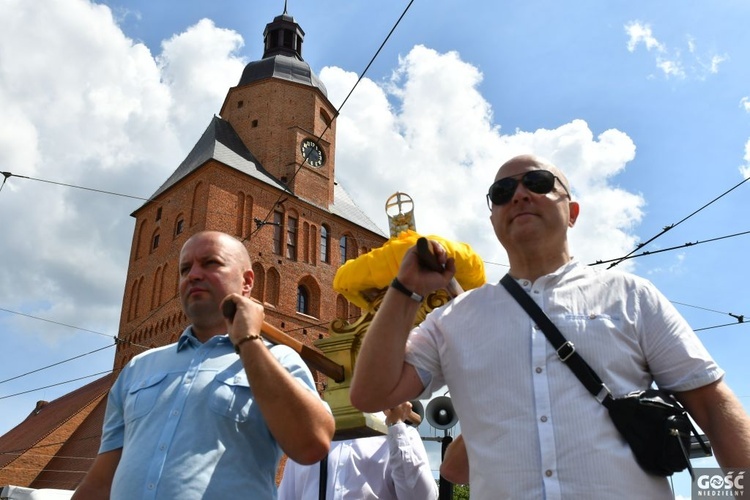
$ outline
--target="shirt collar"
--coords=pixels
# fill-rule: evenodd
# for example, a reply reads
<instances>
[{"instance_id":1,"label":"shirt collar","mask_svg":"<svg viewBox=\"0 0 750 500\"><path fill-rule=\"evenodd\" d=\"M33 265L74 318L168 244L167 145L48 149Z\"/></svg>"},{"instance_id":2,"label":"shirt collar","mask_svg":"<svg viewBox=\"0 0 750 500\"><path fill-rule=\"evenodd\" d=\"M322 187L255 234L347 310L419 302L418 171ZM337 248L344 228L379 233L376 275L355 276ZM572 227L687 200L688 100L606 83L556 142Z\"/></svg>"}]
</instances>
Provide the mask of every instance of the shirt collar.
<instances>
[{"instance_id":1,"label":"shirt collar","mask_svg":"<svg viewBox=\"0 0 750 500\"><path fill-rule=\"evenodd\" d=\"M204 345L194 334L192 329L192 325L189 325L181 334L177 342L177 352L188 346L192 347L196 349ZM208 340L206 344L213 342L217 344L221 344L230 342L228 334L223 334L221 335L217 335Z\"/></svg>"},{"instance_id":2,"label":"shirt collar","mask_svg":"<svg viewBox=\"0 0 750 500\"><path fill-rule=\"evenodd\" d=\"M178 352L187 346L191 346L194 348L200 347L201 343L194 335L192 329L192 325L189 325L182 333L179 338L177 344L177 350Z\"/></svg>"},{"instance_id":3,"label":"shirt collar","mask_svg":"<svg viewBox=\"0 0 750 500\"><path fill-rule=\"evenodd\" d=\"M541 276L533 283L529 280L525 279L517 279L516 281L528 292L531 288L533 284L543 284L545 286L558 280L567 273L581 266L581 262L572 257L569 261L561 266L556 270L546 275Z\"/></svg>"}]
</instances>

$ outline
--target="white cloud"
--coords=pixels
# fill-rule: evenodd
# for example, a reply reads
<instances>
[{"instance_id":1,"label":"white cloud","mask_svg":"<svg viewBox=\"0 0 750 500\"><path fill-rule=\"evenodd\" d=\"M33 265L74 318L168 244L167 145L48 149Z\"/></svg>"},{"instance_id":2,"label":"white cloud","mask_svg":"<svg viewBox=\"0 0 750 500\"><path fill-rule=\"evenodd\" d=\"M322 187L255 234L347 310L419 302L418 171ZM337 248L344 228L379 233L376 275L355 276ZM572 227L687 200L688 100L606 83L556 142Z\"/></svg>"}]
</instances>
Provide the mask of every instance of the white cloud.
<instances>
[{"instance_id":1,"label":"white cloud","mask_svg":"<svg viewBox=\"0 0 750 500\"><path fill-rule=\"evenodd\" d=\"M703 80L709 75L718 73L720 65L729 59L727 54L710 54L705 56L698 53L698 46L694 38L690 35L685 36L685 44L689 57L687 61L683 58L681 50L677 48L671 48L656 38L650 25L639 21L632 21L623 26L628 37L626 46L629 52L634 53L639 46L644 46L647 52L653 52L654 63L664 77L682 79L690 78L699 80Z\"/></svg>"},{"instance_id":2,"label":"white cloud","mask_svg":"<svg viewBox=\"0 0 750 500\"><path fill-rule=\"evenodd\" d=\"M629 37L627 47L630 52L634 52L638 45L643 44L648 51L655 50L660 52L664 51L664 47L653 35L650 25L642 23L639 21L634 21L625 25L625 30Z\"/></svg>"},{"instance_id":3,"label":"white cloud","mask_svg":"<svg viewBox=\"0 0 750 500\"><path fill-rule=\"evenodd\" d=\"M745 164L739 167L739 170L744 179L750 177L750 140L748 140L745 145L745 152L744 156Z\"/></svg>"},{"instance_id":4,"label":"white cloud","mask_svg":"<svg viewBox=\"0 0 750 500\"><path fill-rule=\"evenodd\" d=\"M659 69L661 69L665 76L669 77L672 76L679 78L683 78L686 76L680 60L676 59L671 60L662 58L656 58L656 64Z\"/></svg>"},{"instance_id":5,"label":"white cloud","mask_svg":"<svg viewBox=\"0 0 750 500\"><path fill-rule=\"evenodd\" d=\"M156 58L163 82L169 87L172 101L170 104L172 113L183 132L189 132L187 137L180 137L186 147L192 147L214 114L218 114L219 108L225 97L229 88L235 86L239 80L246 62L237 54L244 44L241 35L231 30L218 28L210 19L202 19L194 26L162 43L162 53Z\"/></svg>"},{"instance_id":6,"label":"white cloud","mask_svg":"<svg viewBox=\"0 0 750 500\"><path fill-rule=\"evenodd\" d=\"M0 303L11 309L22 308L27 312L71 324L115 333L122 295L133 225L129 214L143 202L25 180L25 176L145 197L149 196L179 164L219 108L229 87L237 83L244 64L235 54L243 43L238 33L216 28L211 21L202 21L164 43L162 53L155 58L145 46L125 37L107 7L81 0L70 0L46 3L42 16L37 6L24 2L4 3L0 10L0 102L5 113L0 128L0 156L3 171L13 172L0 194L0 208L3 212L3 261L16 264L0 266Z\"/></svg>"},{"instance_id":7,"label":"white cloud","mask_svg":"<svg viewBox=\"0 0 750 500\"><path fill-rule=\"evenodd\" d=\"M728 60L728 56L724 55L712 55L709 67L709 72L713 74L718 73L719 67L720 64Z\"/></svg>"},{"instance_id":8,"label":"white cloud","mask_svg":"<svg viewBox=\"0 0 750 500\"><path fill-rule=\"evenodd\" d=\"M469 243L487 262L508 262L490 227L484 195L501 163L517 153L534 152L552 160L568 173L576 196L584 206L583 213L571 235L572 246L576 256L585 262L620 256L634 247L633 229L642 217L643 198L613 186L609 182L635 156L635 146L627 135L617 130L608 130L596 137L583 120L577 120L554 129L503 135L494 121L492 109L477 90L482 76L474 66L462 61L455 52L442 53L418 45L400 60L393 78L380 84L364 79L342 110L337 128L337 177L363 208L385 231L388 227L383 203L395 191L406 192L414 199L417 230L422 233L436 234ZM357 76L337 68L325 68L320 72L334 104L341 103ZM500 276L507 268L488 265L488 273L492 279Z\"/></svg>"}]
</instances>

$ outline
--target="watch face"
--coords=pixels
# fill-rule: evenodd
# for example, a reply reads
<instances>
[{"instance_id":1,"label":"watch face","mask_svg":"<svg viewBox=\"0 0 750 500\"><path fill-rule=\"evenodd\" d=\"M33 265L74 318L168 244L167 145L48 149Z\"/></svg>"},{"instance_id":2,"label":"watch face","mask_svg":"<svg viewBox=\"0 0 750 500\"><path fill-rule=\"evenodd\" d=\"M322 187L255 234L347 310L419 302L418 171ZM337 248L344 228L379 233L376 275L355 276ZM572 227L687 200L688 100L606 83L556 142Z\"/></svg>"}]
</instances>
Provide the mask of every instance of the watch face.
<instances>
[{"instance_id":1,"label":"watch face","mask_svg":"<svg viewBox=\"0 0 750 500\"><path fill-rule=\"evenodd\" d=\"M307 139L301 142L301 150L303 157L310 166L316 167L320 167L324 162L324 155L322 150L314 141Z\"/></svg>"}]
</instances>

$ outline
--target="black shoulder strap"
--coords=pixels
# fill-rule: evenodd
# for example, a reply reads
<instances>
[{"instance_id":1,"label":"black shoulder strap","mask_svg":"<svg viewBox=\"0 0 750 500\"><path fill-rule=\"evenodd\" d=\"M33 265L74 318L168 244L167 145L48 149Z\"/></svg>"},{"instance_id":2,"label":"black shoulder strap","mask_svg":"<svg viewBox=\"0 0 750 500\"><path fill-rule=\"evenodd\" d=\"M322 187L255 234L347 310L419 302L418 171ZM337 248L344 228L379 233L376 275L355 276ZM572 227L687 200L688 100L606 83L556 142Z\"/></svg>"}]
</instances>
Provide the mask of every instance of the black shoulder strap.
<instances>
[{"instance_id":1,"label":"black shoulder strap","mask_svg":"<svg viewBox=\"0 0 750 500\"><path fill-rule=\"evenodd\" d=\"M611 396L609 390L594 371L578 353L575 348L574 344L566 339L559 330L535 302L510 275L506 274L501 280L501 283L506 289L523 308L542 331L557 353L559 359L567 365L586 388L601 404Z\"/></svg>"},{"instance_id":2,"label":"black shoulder strap","mask_svg":"<svg viewBox=\"0 0 750 500\"><path fill-rule=\"evenodd\" d=\"M327 479L328 459L328 454L319 462L320 467L319 482L319 500L325 500L326 498Z\"/></svg>"}]
</instances>

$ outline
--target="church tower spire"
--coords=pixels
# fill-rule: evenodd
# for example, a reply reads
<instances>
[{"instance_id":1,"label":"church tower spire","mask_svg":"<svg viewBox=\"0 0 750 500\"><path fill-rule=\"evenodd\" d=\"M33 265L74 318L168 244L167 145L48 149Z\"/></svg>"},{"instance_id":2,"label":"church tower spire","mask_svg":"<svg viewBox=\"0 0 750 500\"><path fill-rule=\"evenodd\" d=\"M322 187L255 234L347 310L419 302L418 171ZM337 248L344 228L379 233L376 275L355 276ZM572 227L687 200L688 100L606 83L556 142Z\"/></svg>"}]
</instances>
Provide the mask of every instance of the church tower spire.
<instances>
[{"instance_id":1,"label":"church tower spire","mask_svg":"<svg viewBox=\"0 0 750 500\"><path fill-rule=\"evenodd\" d=\"M264 169L297 196L326 209L334 203L336 109L328 99L326 88L302 57L304 32L284 6L284 13L275 17L264 29L264 53L261 59L247 64L238 84L229 91L220 112L221 117L230 124L244 144Z\"/></svg>"},{"instance_id":2,"label":"church tower spire","mask_svg":"<svg viewBox=\"0 0 750 500\"><path fill-rule=\"evenodd\" d=\"M283 55L297 58L302 62L302 45L304 37L304 32L299 25L295 22L294 18L287 13L287 6L285 1L284 11L282 15L275 17L273 21L267 25L263 33L264 39L264 48L263 59L279 55Z\"/></svg>"}]
</instances>

